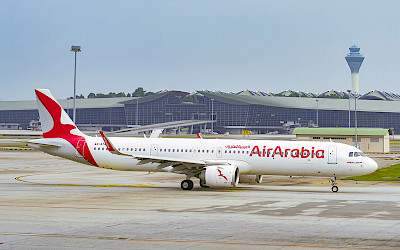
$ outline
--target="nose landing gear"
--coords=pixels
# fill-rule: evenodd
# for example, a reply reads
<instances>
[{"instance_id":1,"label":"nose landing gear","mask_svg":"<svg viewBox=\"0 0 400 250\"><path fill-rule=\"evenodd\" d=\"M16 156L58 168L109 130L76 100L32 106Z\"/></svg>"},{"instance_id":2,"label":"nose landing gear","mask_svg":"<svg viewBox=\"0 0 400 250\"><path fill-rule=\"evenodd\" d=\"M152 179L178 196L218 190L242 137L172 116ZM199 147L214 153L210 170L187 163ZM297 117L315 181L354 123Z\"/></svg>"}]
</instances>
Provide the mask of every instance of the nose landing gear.
<instances>
[{"instance_id":1,"label":"nose landing gear","mask_svg":"<svg viewBox=\"0 0 400 250\"><path fill-rule=\"evenodd\" d=\"M332 192L338 192L339 189L337 185L336 178L337 177L332 177L331 180L332 189L331 187Z\"/></svg>"}]
</instances>

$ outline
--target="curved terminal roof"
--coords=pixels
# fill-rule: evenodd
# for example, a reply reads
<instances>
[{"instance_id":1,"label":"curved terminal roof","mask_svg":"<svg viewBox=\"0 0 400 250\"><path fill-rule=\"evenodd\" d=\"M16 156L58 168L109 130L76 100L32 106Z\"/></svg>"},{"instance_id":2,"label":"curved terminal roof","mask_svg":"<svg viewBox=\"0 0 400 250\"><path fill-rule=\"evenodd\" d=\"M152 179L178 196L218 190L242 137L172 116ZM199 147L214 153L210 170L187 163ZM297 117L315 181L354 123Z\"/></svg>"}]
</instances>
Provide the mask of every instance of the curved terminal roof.
<instances>
[{"instance_id":1,"label":"curved terminal roof","mask_svg":"<svg viewBox=\"0 0 400 250\"><path fill-rule=\"evenodd\" d=\"M260 105L277 107L288 108L313 109L317 109L317 102L319 110L340 110L349 111L349 99L318 98L290 97L268 96L237 95L203 91L199 91L201 94L222 102L239 105ZM382 112L391 112L400 113L400 103L394 101L378 100L367 100L357 99L357 111ZM354 99L350 99L351 110L354 110Z\"/></svg>"},{"instance_id":2,"label":"curved terminal roof","mask_svg":"<svg viewBox=\"0 0 400 250\"><path fill-rule=\"evenodd\" d=\"M349 107L349 99L322 98L292 97L287 97L267 95L248 95L255 92L246 91L245 94L238 94L218 92L202 91L198 91L197 93L216 100L230 104L239 105L259 105L275 107L307 109L316 110L318 105L318 110L339 110L348 111ZM144 103L159 99L169 94L180 96L185 96L189 94L188 92L178 91L166 91L149 96L141 97L98 98L80 99L76 99L77 108L99 108L122 107L127 104ZM400 113L400 103L396 101L380 100L366 100L361 98L357 102L357 111L382 112L389 112ZM37 109L37 104L35 99L28 101L0 101L0 110L33 110ZM67 100L58 100L65 109L73 108L73 99ZM383 95L381 91L379 95L375 92L369 95L371 99L377 99L384 96L389 97L388 92ZM354 99L350 99L351 110L354 110ZM391 97L397 98L393 93Z\"/></svg>"},{"instance_id":3,"label":"curved terminal roof","mask_svg":"<svg viewBox=\"0 0 400 250\"><path fill-rule=\"evenodd\" d=\"M136 97L119 97L117 98L96 98L80 99L76 99L76 108L101 108L120 107L124 107L123 102L138 98ZM0 110L37 110L37 100L29 100L27 101L0 101ZM64 109L73 109L73 99L60 99L56 101L58 101Z\"/></svg>"},{"instance_id":4,"label":"curved terminal roof","mask_svg":"<svg viewBox=\"0 0 400 250\"><path fill-rule=\"evenodd\" d=\"M152 95L146 96L139 98L139 100L129 100L123 102L123 104L137 104L137 101L138 101L139 105L141 103L145 103L153 101L161 98L167 95L172 94L178 96L182 96L182 97L190 94L191 93L180 91L161 91L163 92L156 93Z\"/></svg>"}]
</instances>

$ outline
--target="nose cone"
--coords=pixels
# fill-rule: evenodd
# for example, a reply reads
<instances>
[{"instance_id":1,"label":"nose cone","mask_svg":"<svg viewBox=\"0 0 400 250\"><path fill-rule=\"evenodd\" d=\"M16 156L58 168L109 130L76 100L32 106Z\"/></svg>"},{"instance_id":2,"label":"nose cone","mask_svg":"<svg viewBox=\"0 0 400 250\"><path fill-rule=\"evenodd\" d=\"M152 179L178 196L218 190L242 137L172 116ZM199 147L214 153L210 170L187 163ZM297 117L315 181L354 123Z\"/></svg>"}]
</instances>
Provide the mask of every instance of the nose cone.
<instances>
[{"instance_id":1,"label":"nose cone","mask_svg":"<svg viewBox=\"0 0 400 250\"><path fill-rule=\"evenodd\" d=\"M367 164L367 166L366 166L369 172L370 173L375 172L378 168L378 164L373 159L369 158Z\"/></svg>"}]
</instances>

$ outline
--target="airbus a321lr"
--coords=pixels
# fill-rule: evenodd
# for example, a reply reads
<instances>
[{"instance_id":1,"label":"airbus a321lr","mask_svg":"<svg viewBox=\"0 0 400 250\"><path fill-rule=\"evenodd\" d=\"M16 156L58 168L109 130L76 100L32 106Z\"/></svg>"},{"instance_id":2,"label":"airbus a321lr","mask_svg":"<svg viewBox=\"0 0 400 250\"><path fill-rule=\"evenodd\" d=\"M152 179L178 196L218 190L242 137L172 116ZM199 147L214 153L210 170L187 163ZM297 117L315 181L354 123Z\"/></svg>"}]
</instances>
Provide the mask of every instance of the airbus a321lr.
<instances>
[{"instance_id":1,"label":"airbus a321lr","mask_svg":"<svg viewBox=\"0 0 400 250\"><path fill-rule=\"evenodd\" d=\"M58 156L81 163L103 168L116 170L158 172L168 172L186 175L185 179L181 182L181 188L185 190L191 190L194 186L192 178L199 178L201 187L234 187L241 183L260 183L263 175L308 176L331 177L333 193L338 191L336 178L362 175L374 172L377 168L377 163L355 147L339 143L329 142L258 140L206 139L137 138L120 138L108 137L100 131L102 137L91 137L84 134L79 130L61 106L47 89L36 89L36 93L41 124L43 132L43 139L30 140L27 145L52 155Z\"/></svg>"}]
</instances>

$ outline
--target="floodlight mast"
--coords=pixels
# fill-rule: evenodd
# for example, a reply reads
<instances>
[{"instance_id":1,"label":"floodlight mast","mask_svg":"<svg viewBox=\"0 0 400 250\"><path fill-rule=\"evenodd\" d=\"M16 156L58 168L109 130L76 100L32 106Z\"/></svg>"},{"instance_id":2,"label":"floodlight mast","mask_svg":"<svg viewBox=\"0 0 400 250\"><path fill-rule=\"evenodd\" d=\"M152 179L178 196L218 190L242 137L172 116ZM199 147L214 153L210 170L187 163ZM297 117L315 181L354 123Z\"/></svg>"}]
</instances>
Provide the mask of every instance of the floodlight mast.
<instances>
[{"instance_id":1,"label":"floodlight mast","mask_svg":"<svg viewBox=\"0 0 400 250\"><path fill-rule=\"evenodd\" d=\"M71 51L74 52L75 56L74 73L74 93L73 100L74 98L73 113L73 122L76 123L76 58L77 52L81 52L81 46L76 46L72 45L71 47Z\"/></svg>"}]
</instances>

